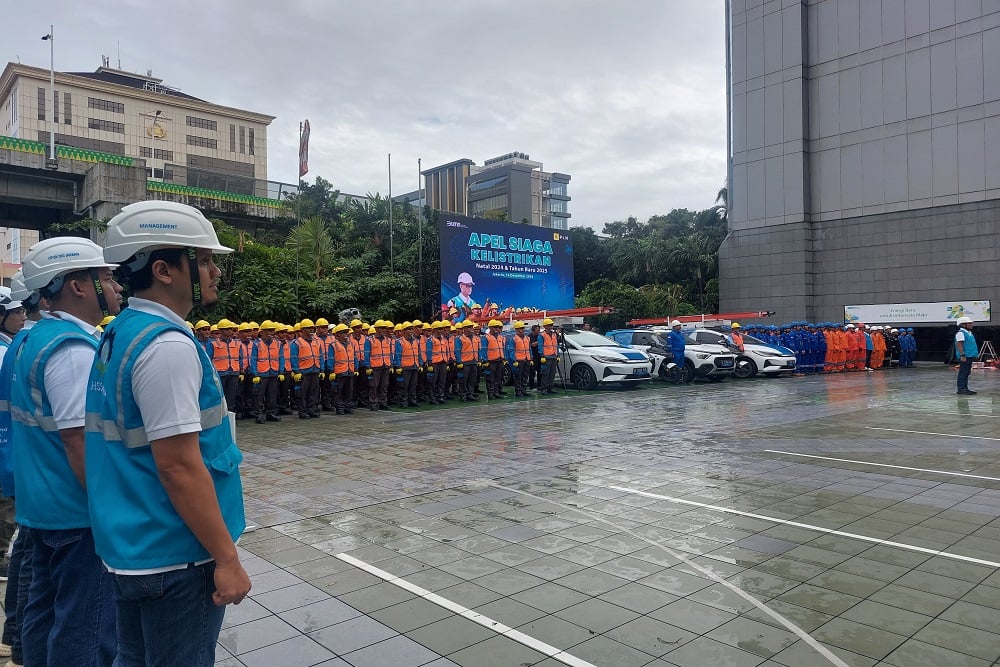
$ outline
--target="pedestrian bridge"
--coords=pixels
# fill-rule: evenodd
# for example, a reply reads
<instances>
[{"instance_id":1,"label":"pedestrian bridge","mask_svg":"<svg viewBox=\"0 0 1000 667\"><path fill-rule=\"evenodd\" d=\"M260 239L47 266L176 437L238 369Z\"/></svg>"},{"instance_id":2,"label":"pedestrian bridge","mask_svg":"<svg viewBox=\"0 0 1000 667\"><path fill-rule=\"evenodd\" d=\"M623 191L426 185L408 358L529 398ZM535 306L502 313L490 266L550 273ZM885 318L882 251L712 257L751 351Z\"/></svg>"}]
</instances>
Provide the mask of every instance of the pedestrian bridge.
<instances>
[{"instance_id":1,"label":"pedestrian bridge","mask_svg":"<svg viewBox=\"0 0 1000 667\"><path fill-rule=\"evenodd\" d=\"M288 214L285 197L298 191L294 185L251 179L237 179L217 174L213 182L233 184L232 191L194 186L171 181L148 178L145 159L58 145L54 161L48 157L49 146L44 143L0 135L0 226L43 231L52 225L87 218L102 220L113 216L126 204L151 199L181 202L201 209L210 217L217 217L237 226L260 226ZM201 180L182 166L164 173L183 175L186 180Z\"/></svg>"}]
</instances>

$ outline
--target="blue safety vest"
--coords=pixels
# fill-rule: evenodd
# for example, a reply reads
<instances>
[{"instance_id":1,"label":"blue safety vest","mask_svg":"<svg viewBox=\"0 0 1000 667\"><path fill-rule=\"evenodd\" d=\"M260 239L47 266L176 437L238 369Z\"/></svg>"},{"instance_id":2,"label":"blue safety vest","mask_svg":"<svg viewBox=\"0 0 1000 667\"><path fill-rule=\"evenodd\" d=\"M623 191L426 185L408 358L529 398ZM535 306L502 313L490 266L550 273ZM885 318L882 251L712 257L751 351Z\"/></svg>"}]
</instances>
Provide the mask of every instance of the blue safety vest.
<instances>
[{"instance_id":1,"label":"blue safety vest","mask_svg":"<svg viewBox=\"0 0 1000 667\"><path fill-rule=\"evenodd\" d=\"M149 569L208 560L210 556L173 507L160 479L131 385L132 373L136 360L154 339L169 331L179 331L196 341L186 328L159 316L127 308L106 330L91 373L87 397L86 469L94 536L98 554L111 569ZM236 445L218 375L202 345L196 345L203 373L199 396L202 429L198 435L202 458L211 476L222 517L234 541L245 529L242 486L238 469L242 456Z\"/></svg>"},{"instance_id":2,"label":"blue safety vest","mask_svg":"<svg viewBox=\"0 0 1000 667\"><path fill-rule=\"evenodd\" d=\"M973 334L966 329L960 329L964 338L964 355L968 358L978 358L979 353L978 346Z\"/></svg>"},{"instance_id":3,"label":"blue safety vest","mask_svg":"<svg viewBox=\"0 0 1000 667\"><path fill-rule=\"evenodd\" d=\"M19 490L16 506L16 522L35 529L54 530L85 528L90 526L86 492L77 479L70 465L53 416L44 381L45 366L54 351L60 346L71 341L81 341L96 349L98 341L73 322L47 317L33 326L14 353L10 406L11 411L15 485Z\"/></svg>"},{"instance_id":4,"label":"blue safety vest","mask_svg":"<svg viewBox=\"0 0 1000 667\"><path fill-rule=\"evenodd\" d=\"M27 335L29 329L22 329L14 338L8 347L5 342L0 344L4 354L2 365L0 365L0 491L3 497L13 497L15 487L13 463L13 446L11 437L12 421L10 410L11 384L15 352L20 346Z\"/></svg>"}]
</instances>

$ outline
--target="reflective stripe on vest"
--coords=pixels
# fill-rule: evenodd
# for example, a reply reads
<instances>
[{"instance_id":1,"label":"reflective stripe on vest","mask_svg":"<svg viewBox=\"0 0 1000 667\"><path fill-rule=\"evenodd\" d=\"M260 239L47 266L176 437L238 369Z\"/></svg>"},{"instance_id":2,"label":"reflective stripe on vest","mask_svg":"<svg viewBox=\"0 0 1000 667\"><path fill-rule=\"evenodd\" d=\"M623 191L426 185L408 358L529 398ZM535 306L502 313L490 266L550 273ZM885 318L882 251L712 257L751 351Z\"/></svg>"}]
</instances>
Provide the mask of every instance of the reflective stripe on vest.
<instances>
[{"instance_id":1,"label":"reflective stripe on vest","mask_svg":"<svg viewBox=\"0 0 1000 667\"><path fill-rule=\"evenodd\" d=\"M297 338L295 342L297 346L299 371L306 371L317 370L320 365L320 355L317 354L312 340L300 338Z\"/></svg>"},{"instance_id":2,"label":"reflective stripe on vest","mask_svg":"<svg viewBox=\"0 0 1000 667\"><path fill-rule=\"evenodd\" d=\"M487 351L486 353L488 361L495 361L503 359L503 350L504 340L502 335L487 334L485 338L487 345Z\"/></svg>"},{"instance_id":3,"label":"reflective stripe on vest","mask_svg":"<svg viewBox=\"0 0 1000 667\"><path fill-rule=\"evenodd\" d=\"M279 353L280 347L277 340L273 339L270 343L266 343L262 340L258 340L253 344L256 351L256 367L252 370L258 375L265 375L269 373L277 373L279 370Z\"/></svg>"},{"instance_id":4,"label":"reflective stripe on vest","mask_svg":"<svg viewBox=\"0 0 1000 667\"><path fill-rule=\"evenodd\" d=\"M400 352L400 367L406 369L411 369L417 367L420 362L416 341L406 338L402 338L398 341Z\"/></svg>"},{"instance_id":5,"label":"reflective stripe on vest","mask_svg":"<svg viewBox=\"0 0 1000 667\"><path fill-rule=\"evenodd\" d=\"M553 356L557 354L558 348L558 338L555 332L549 333L544 331L539 334L541 342L540 347L542 356Z\"/></svg>"},{"instance_id":6,"label":"reflective stripe on vest","mask_svg":"<svg viewBox=\"0 0 1000 667\"><path fill-rule=\"evenodd\" d=\"M431 341L431 363L443 363L447 361L447 345L445 339L438 337L434 337Z\"/></svg>"},{"instance_id":7,"label":"reflective stripe on vest","mask_svg":"<svg viewBox=\"0 0 1000 667\"><path fill-rule=\"evenodd\" d=\"M240 371L241 346L239 342L234 340L226 342L219 340L212 341L213 355L213 365L216 371L220 373L228 372L233 373Z\"/></svg>"},{"instance_id":8,"label":"reflective stripe on vest","mask_svg":"<svg viewBox=\"0 0 1000 667\"><path fill-rule=\"evenodd\" d=\"M519 361L527 361L531 359L530 337L526 336L522 336L515 334L514 337L515 355L515 359Z\"/></svg>"},{"instance_id":9,"label":"reflective stripe on vest","mask_svg":"<svg viewBox=\"0 0 1000 667\"><path fill-rule=\"evenodd\" d=\"M392 342L389 338L377 336L368 337L368 343L370 352L369 356L370 368L376 368L387 367L391 365L391 356Z\"/></svg>"},{"instance_id":10,"label":"reflective stripe on vest","mask_svg":"<svg viewBox=\"0 0 1000 667\"><path fill-rule=\"evenodd\" d=\"M456 360L462 363L469 363L475 361L478 355L472 338L466 335L462 335L456 342L456 354L459 354L459 347L460 349L460 357Z\"/></svg>"},{"instance_id":11,"label":"reflective stripe on vest","mask_svg":"<svg viewBox=\"0 0 1000 667\"><path fill-rule=\"evenodd\" d=\"M354 367L353 358L353 350L350 344L342 344L339 340L335 339L330 344L328 350L332 356L333 366L333 372L337 375L353 372Z\"/></svg>"}]
</instances>

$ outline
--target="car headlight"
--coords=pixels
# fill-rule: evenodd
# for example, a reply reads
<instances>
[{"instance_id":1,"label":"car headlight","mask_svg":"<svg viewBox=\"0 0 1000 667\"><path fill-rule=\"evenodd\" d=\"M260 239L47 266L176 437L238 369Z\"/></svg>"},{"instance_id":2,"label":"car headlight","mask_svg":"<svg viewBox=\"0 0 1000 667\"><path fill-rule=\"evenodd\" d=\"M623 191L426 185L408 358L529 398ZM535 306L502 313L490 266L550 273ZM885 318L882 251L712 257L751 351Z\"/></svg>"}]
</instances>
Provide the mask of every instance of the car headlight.
<instances>
[{"instance_id":1,"label":"car headlight","mask_svg":"<svg viewBox=\"0 0 1000 667\"><path fill-rule=\"evenodd\" d=\"M707 353L696 353L695 356L697 359L704 360L710 358L711 354Z\"/></svg>"},{"instance_id":2,"label":"car headlight","mask_svg":"<svg viewBox=\"0 0 1000 667\"><path fill-rule=\"evenodd\" d=\"M767 358L777 357L782 355L772 352L763 351L757 350L752 350L751 353L758 357Z\"/></svg>"},{"instance_id":3,"label":"car headlight","mask_svg":"<svg viewBox=\"0 0 1000 667\"><path fill-rule=\"evenodd\" d=\"M606 356L592 355L592 358L596 361L607 364L621 363L625 360L618 358L610 357Z\"/></svg>"}]
</instances>

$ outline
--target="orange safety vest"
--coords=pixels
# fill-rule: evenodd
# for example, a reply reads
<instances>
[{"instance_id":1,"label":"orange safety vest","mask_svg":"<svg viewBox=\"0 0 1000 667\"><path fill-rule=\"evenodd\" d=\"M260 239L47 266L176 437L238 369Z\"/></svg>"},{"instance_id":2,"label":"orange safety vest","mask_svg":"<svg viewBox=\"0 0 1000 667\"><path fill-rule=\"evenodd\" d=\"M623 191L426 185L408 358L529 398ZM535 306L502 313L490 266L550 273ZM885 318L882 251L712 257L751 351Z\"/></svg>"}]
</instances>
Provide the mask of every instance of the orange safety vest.
<instances>
[{"instance_id":1,"label":"orange safety vest","mask_svg":"<svg viewBox=\"0 0 1000 667\"><path fill-rule=\"evenodd\" d=\"M366 337L363 333L359 337L352 335L349 340L354 354L356 367L357 366L361 365Z\"/></svg>"},{"instance_id":2,"label":"orange safety vest","mask_svg":"<svg viewBox=\"0 0 1000 667\"><path fill-rule=\"evenodd\" d=\"M515 358L516 361L527 361L531 360L531 355L530 338L526 335L519 335L515 334L514 338Z\"/></svg>"},{"instance_id":3,"label":"orange safety vest","mask_svg":"<svg viewBox=\"0 0 1000 667\"><path fill-rule=\"evenodd\" d=\"M213 352L213 364L216 371L220 373L227 372L241 372L240 363L242 346L239 341L233 340L226 342L219 340L212 340Z\"/></svg>"},{"instance_id":4,"label":"orange safety vest","mask_svg":"<svg viewBox=\"0 0 1000 667\"><path fill-rule=\"evenodd\" d=\"M258 339L252 344L256 347L257 355L257 364L254 370L258 376L270 372L277 372L279 369L279 342L273 338L270 344Z\"/></svg>"},{"instance_id":5,"label":"orange safety vest","mask_svg":"<svg viewBox=\"0 0 1000 667\"><path fill-rule=\"evenodd\" d=\"M474 361L479 357L474 343L472 337L463 334L462 339L462 358L456 361L463 363L470 363Z\"/></svg>"},{"instance_id":6,"label":"orange safety vest","mask_svg":"<svg viewBox=\"0 0 1000 667\"><path fill-rule=\"evenodd\" d=\"M401 337L399 341L401 353L400 358L400 367L406 369L411 369L419 366L420 360L417 341L406 337Z\"/></svg>"},{"instance_id":7,"label":"orange safety vest","mask_svg":"<svg viewBox=\"0 0 1000 667\"><path fill-rule=\"evenodd\" d=\"M335 375L340 375L353 372L353 346L351 343L343 344L335 337L329 345L328 349L333 359L333 371Z\"/></svg>"},{"instance_id":8,"label":"orange safety vest","mask_svg":"<svg viewBox=\"0 0 1000 667\"><path fill-rule=\"evenodd\" d=\"M301 338L297 338L295 342L297 346L299 372L309 371L320 368L321 350L321 342L315 339L311 340Z\"/></svg>"},{"instance_id":9,"label":"orange safety vest","mask_svg":"<svg viewBox=\"0 0 1000 667\"><path fill-rule=\"evenodd\" d=\"M543 331L538 335L541 341L541 356L555 356L558 351L558 338L555 332L550 333Z\"/></svg>"},{"instance_id":10,"label":"orange safety vest","mask_svg":"<svg viewBox=\"0 0 1000 667\"><path fill-rule=\"evenodd\" d=\"M449 359L455 359L455 345L454 347L455 336L451 335L444 339Z\"/></svg>"},{"instance_id":11,"label":"orange safety vest","mask_svg":"<svg viewBox=\"0 0 1000 667\"><path fill-rule=\"evenodd\" d=\"M440 337L433 337L431 340L432 351L431 349L431 363L443 363L447 361L447 344L444 338Z\"/></svg>"},{"instance_id":12,"label":"orange safety vest","mask_svg":"<svg viewBox=\"0 0 1000 667\"><path fill-rule=\"evenodd\" d=\"M486 352L488 361L497 361L502 360L503 356L504 339L502 335L498 334L487 334L485 338L487 345L487 350Z\"/></svg>"},{"instance_id":13,"label":"orange safety vest","mask_svg":"<svg viewBox=\"0 0 1000 667\"><path fill-rule=\"evenodd\" d=\"M370 336L368 340L370 344L370 360L371 368L376 368L389 367L391 364L391 350L393 342L390 338L377 336Z\"/></svg>"}]
</instances>

